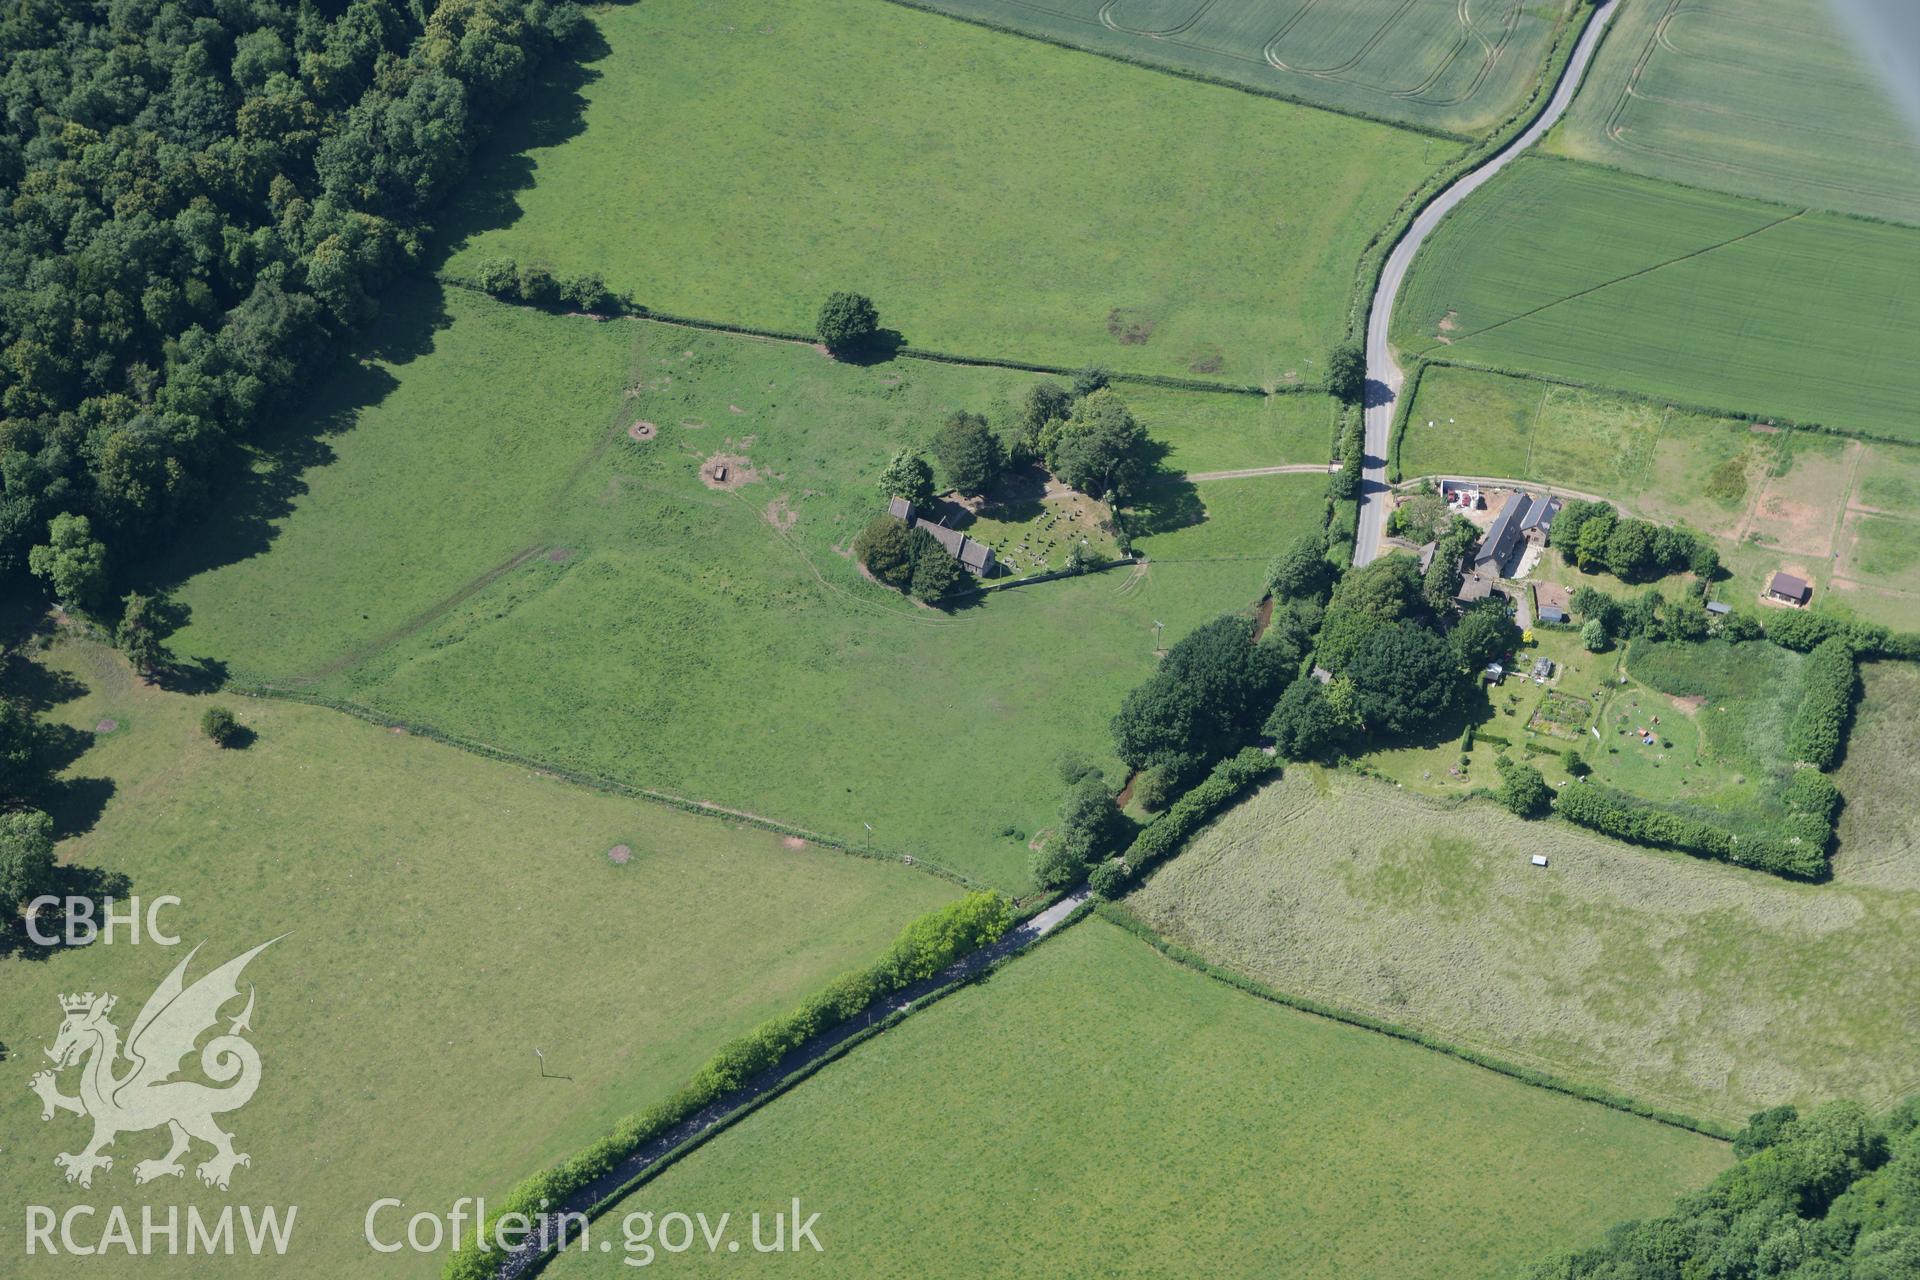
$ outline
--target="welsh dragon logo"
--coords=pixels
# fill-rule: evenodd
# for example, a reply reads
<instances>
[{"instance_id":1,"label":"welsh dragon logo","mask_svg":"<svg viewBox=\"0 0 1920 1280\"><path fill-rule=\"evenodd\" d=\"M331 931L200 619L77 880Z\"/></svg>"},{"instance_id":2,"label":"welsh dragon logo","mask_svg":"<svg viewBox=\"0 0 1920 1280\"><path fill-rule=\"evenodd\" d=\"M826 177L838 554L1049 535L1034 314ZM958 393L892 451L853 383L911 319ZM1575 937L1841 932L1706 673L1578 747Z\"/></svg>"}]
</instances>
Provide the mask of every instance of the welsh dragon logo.
<instances>
[{"instance_id":1,"label":"welsh dragon logo","mask_svg":"<svg viewBox=\"0 0 1920 1280\"><path fill-rule=\"evenodd\" d=\"M184 978L197 946L172 971L147 1000L133 1023L123 1049L119 1029L110 1018L117 998L109 994L66 995L59 998L65 1017L54 1045L46 1052L55 1069L37 1073L28 1084L43 1102L43 1122L61 1110L93 1119L94 1135L82 1151L55 1156L68 1181L90 1188L95 1170L110 1171L114 1160L101 1152L121 1134L167 1126L172 1146L162 1158L139 1161L134 1168L135 1184L184 1173L181 1161L195 1138L213 1147L213 1154L195 1170L203 1183L226 1190L235 1167L251 1164L249 1155L235 1151L232 1137L213 1118L244 1106L256 1091L262 1070L258 1052L241 1034L249 1030L255 995L249 986L245 1008L199 1051L200 1069L220 1087L175 1078L203 1033L217 1025L221 1008L240 995L238 978L248 963L278 939L273 938L187 985ZM80 1066L78 1097L60 1094L56 1073Z\"/></svg>"}]
</instances>

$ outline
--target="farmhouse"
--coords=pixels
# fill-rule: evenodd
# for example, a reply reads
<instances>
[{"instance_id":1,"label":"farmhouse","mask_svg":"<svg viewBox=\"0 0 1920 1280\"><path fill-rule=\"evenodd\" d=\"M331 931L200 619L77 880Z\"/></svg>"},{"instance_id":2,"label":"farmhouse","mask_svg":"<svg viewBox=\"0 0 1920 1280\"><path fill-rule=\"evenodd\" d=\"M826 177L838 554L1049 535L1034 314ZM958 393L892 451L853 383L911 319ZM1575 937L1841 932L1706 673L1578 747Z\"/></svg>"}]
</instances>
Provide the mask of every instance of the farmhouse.
<instances>
[{"instance_id":1,"label":"farmhouse","mask_svg":"<svg viewBox=\"0 0 1920 1280\"><path fill-rule=\"evenodd\" d=\"M1510 495L1478 545L1471 561L1471 572L1497 578L1510 577L1528 540L1523 533L1523 524L1536 499L1524 491Z\"/></svg>"},{"instance_id":2,"label":"farmhouse","mask_svg":"<svg viewBox=\"0 0 1920 1280\"><path fill-rule=\"evenodd\" d=\"M1811 591L1810 585L1802 578L1782 571L1774 574L1768 584L1765 594L1768 599L1803 607L1810 600Z\"/></svg>"},{"instance_id":3,"label":"farmhouse","mask_svg":"<svg viewBox=\"0 0 1920 1280\"><path fill-rule=\"evenodd\" d=\"M889 501L888 511L890 515L905 522L910 529L924 529L956 560L965 568L980 577L992 576L998 565L992 548L965 535L961 531L918 516L912 502L896 496Z\"/></svg>"}]
</instances>

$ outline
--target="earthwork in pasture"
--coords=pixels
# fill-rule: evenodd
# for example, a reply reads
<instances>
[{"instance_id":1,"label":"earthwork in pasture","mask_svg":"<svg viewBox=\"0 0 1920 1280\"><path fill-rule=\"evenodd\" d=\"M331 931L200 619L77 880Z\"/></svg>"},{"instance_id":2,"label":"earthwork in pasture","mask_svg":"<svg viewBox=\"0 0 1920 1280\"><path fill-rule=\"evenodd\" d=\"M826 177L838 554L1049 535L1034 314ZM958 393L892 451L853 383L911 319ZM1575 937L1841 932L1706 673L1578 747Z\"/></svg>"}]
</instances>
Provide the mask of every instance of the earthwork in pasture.
<instances>
[{"instance_id":1,"label":"earthwork in pasture","mask_svg":"<svg viewBox=\"0 0 1920 1280\"><path fill-rule=\"evenodd\" d=\"M1557 22L1569 7L1561 0L1533 5L1514 0L1469 6L1441 0L1385 5L1362 0L1334 0L1283 6L1260 0L1050 0L924 0L929 6L961 17L1144 64L1164 66L1331 108L1469 136L1489 129L1511 111L1538 73Z\"/></svg>"},{"instance_id":2,"label":"earthwork in pasture","mask_svg":"<svg viewBox=\"0 0 1920 1280\"><path fill-rule=\"evenodd\" d=\"M1403 1042L1272 1005L1173 962L1097 917L1051 939L985 983L964 988L832 1064L687 1155L614 1205L601 1222L695 1206L773 1209L800 1193L836 1275L1018 1275L1042 1267L1050 1275L1205 1274L1305 1277L1404 1276L1456 1280L1511 1274L1529 1258L1626 1215L1656 1212L1728 1163L1724 1143L1534 1087ZM555 1280L625 1275L618 1253L570 1251L549 1269ZM673 1260L701 1275L738 1272L738 1261L697 1249ZM812 1273L810 1252L756 1258L781 1276ZM955 1266L954 1221L969 1223L964 1266Z\"/></svg>"},{"instance_id":3,"label":"earthwork in pasture","mask_svg":"<svg viewBox=\"0 0 1920 1280\"><path fill-rule=\"evenodd\" d=\"M915 856L1016 891L1027 885L1028 838L1056 819L1059 756L1079 751L1116 773L1106 724L1125 692L1151 669L1156 620L1169 643L1203 620L1257 599L1274 536L1320 516L1325 480L1311 475L1223 481L1222 524L1209 524L1204 502L1165 513L1160 537L1211 543L1205 558L1161 565L1132 587L1116 572L994 593L941 613L863 580L847 553L855 534L883 509L874 481L897 448L924 444L948 412L967 407L1002 424L1033 375L914 361L867 366L823 359L806 345L744 339L631 320L597 324L502 305L463 290L447 291L431 353L321 392L330 409L371 378L379 391L361 408L327 417L326 461L307 467L297 425L234 510L289 498L257 554L193 574L178 589L193 619L172 641L179 654L221 660L247 678L314 697L342 700L555 766L771 817L843 840ZM635 443L626 432L637 416L662 425L659 439ZM1163 395L1141 420L1178 419L1178 398ZM1191 393L1258 411L1260 398ZM735 492L741 458L750 458L756 484ZM718 451L728 458L727 489L712 484ZM672 424L726 423L727 435Z\"/></svg>"},{"instance_id":4,"label":"earthwork in pasture","mask_svg":"<svg viewBox=\"0 0 1920 1280\"><path fill-rule=\"evenodd\" d=\"M1920 1088L1920 1011L1906 995L1920 952L1920 886L1896 866L1818 886L1612 842L1555 822L1524 822L1489 802L1442 805L1374 780L1297 766L1224 817L1127 901L1146 920L1176 942L1272 987L1408 1027L1579 1084L1610 1089L1646 1104L1737 1126L1754 1110L1783 1101L1847 1097L1882 1108Z\"/></svg>"},{"instance_id":5,"label":"earthwork in pasture","mask_svg":"<svg viewBox=\"0 0 1920 1280\"><path fill-rule=\"evenodd\" d=\"M510 125L477 163L472 195L450 214L451 274L471 278L489 257L601 274L608 285L656 312L808 333L827 293L850 288L873 297L883 325L918 347L974 356L1278 385L1341 338L1358 255L1400 201L1456 144L1383 125L1130 67L875 0L818 0L804 5L721 0L603 7L593 19L611 50L578 90L579 128L563 139ZM565 107L573 89L544 89Z\"/></svg>"},{"instance_id":6,"label":"earthwork in pasture","mask_svg":"<svg viewBox=\"0 0 1920 1280\"><path fill-rule=\"evenodd\" d=\"M1554 159L1524 158L1496 177L1448 218L1421 251L1396 312L1394 340L1403 350L1443 356L1451 361L1555 376L1760 418L1776 417L1920 443L1909 384L1920 348L1920 230L1758 203ZM1451 333L1437 329L1450 312L1457 316Z\"/></svg>"}]
</instances>

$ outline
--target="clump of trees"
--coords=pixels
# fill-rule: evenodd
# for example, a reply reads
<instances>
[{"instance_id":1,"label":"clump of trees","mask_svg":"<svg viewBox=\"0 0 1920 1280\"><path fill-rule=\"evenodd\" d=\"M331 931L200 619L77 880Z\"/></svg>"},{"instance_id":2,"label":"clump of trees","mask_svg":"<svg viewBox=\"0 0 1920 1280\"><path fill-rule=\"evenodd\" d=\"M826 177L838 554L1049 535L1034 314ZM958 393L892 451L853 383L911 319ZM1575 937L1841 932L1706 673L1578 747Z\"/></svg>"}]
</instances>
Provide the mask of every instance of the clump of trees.
<instances>
[{"instance_id":1,"label":"clump of trees","mask_svg":"<svg viewBox=\"0 0 1920 1280\"><path fill-rule=\"evenodd\" d=\"M1661 1218L1623 1223L1607 1232L1600 1244L1539 1262L1525 1272L1525 1280L1691 1280L1695 1278L1780 1277L1784 1280L1909 1280L1920 1273L1920 1100L1908 1100L1878 1122L1856 1103L1831 1101L1803 1116L1790 1105L1755 1114L1732 1146L1738 1161L1702 1191L1681 1197L1673 1211Z\"/></svg>"},{"instance_id":2,"label":"clump of trees","mask_svg":"<svg viewBox=\"0 0 1920 1280\"><path fill-rule=\"evenodd\" d=\"M1054 833L1033 856L1031 869L1034 882L1044 888L1058 888L1074 884L1086 877L1089 867L1109 853L1126 825L1114 802L1115 798L1097 769L1088 763L1072 758L1062 763L1061 774L1069 788L1060 810L1060 821Z\"/></svg>"},{"instance_id":3,"label":"clump of trees","mask_svg":"<svg viewBox=\"0 0 1920 1280\"><path fill-rule=\"evenodd\" d=\"M154 4L16 7L0 24L0 186L0 442L0 574L34 565L50 591L86 610L107 606L169 532L220 499L215 478L232 442L295 403L303 384L344 338L369 321L387 284L422 261L434 208L464 175L474 144L541 66L586 25L578 4L543 0L448 0L420 7L369 0L318 6L255 4L188 6L167 0Z\"/></svg>"},{"instance_id":4,"label":"clump of trees","mask_svg":"<svg viewBox=\"0 0 1920 1280\"><path fill-rule=\"evenodd\" d=\"M1495 762L1502 781L1496 793L1497 799L1513 813L1526 818L1539 817L1548 812L1552 805L1553 793L1538 770L1529 764L1512 760L1503 754Z\"/></svg>"},{"instance_id":5,"label":"clump of trees","mask_svg":"<svg viewBox=\"0 0 1920 1280\"><path fill-rule=\"evenodd\" d=\"M920 528L909 529L904 522L885 514L872 520L856 538L852 547L856 558L876 580L932 605L974 579L929 532Z\"/></svg>"},{"instance_id":6,"label":"clump of trees","mask_svg":"<svg viewBox=\"0 0 1920 1280\"><path fill-rule=\"evenodd\" d=\"M23 907L34 898L50 891L55 873L53 823L48 814L33 809L0 811L0 941L21 921Z\"/></svg>"},{"instance_id":7,"label":"clump of trees","mask_svg":"<svg viewBox=\"0 0 1920 1280\"><path fill-rule=\"evenodd\" d=\"M896 452L881 475L878 485L885 498L903 498L917 506L923 506L930 502L935 492L933 471L925 457L915 450L903 449Z\"/></svg>"},{"instance_id":8,"label":"clump of trees","mask_svg":"<svg viewBox=\"0 0 1920 1280\"><path fill-rule=\"evenodd\" d=\"M1117 755L1133 769L1158 769L1170 780L1190 779L1247 741L1258 729L1291 672L1283 648L1254 641L1254 620L1241 615L1227 615L1200 626L1172 646L1153 674L1128 694L1111 725Z\"/></svg>"},{"instance_id":9,"label":"clump of trees","mask_svg":"<svg viewBox=\"0 0 1920 1280\"><path fill-rule=\"evenodd\" d=\"M206 710L201 719L201 728L206 737L217 745L224 748L238 745L244 732L233 712L225 706L215 705Z\"/></svg>"},{"instance_id":10,"label":"clump of trees","mask_svg":"<svg viewBox=\"0 0 1920 1280\"><path fill-rule=\"evenodd\" d=\"M815 327L817 337L830 353L839 356L857 353L870 347L879 334L879 320L877 309L868 297L854 292L837 291L827 296L818 314Z\"/></svg>"},{"instance_id":11,"label":"clump of trees","mask_svg":"<svg viewBox=\"0 0 1920 1280\"><path fill-rule=\"evenodd\" d=\"M1119 498L1134 491L1151 470L1146 433L1122 398L1109 387L1105 370L1089 369L1078 374L1071 388L1046 379L1028 387L1014 411L1008 455L1013 463L1023 465L1037 461L1068 486L1095 498Z\"/></svg>"},{"instance_id":12,"label":"clump of trees","mask_svg":"<svg viewBox=\"0 0 1920 1280\"><path fill-rule=\"evenodd\" d=\"M1455 625L1449 637L1461 669L1469 673L1477 672L1514 651L1521 642L1522 634L1503 604L1497 601L1483 601L1468 609Z\"/></svg>"},{"instance_id":13,"label":"clump of trees","mask_svg":"<svg viewBox=\"0 0 1920 1280\"><path fill-rule=\"evenodd\" d=\"M1361 342L1350 340L1340 343L1331 349L1327 358L1327 384L1330 395L1346 404L1359 406L1364 396L1366 373L1365 352Z\"/></svg>"},{"instance_id":14,"label":"clump of trees","mask_svg":"<svg viewBox=\"0 0 1920 1280\"><path fill-rule=\"evenodd\" d=\"M964 495L977 495L985 491L1001 473L1006 464L1006 455L997 436L993 433L984 417L976 413L961 410L951 413L930 442L930 450L946 485Z\"/></svg>"},{"instance_id":15,"label":"clump of trees","mask_svg":"<svg viewBox=\"0 0 1920 1280\"><path fill-rule=\"evenodd\" d=\"M1553 541L1581 571L1590 572L1605 571L1627 582L1650 581L1676 572L1690 571L1703 582L1711 581L1720 569L1719 555L1710 541L1691 531L1619 515L1610 504L1599 501L1569 501L1555 519L1552 532Z\"/></svg>"},{"instance_id":16,"label":"clump of trees","mask_svg":"<svg viewBox=\"0 0 1920 1280\"><path fill-rule=\"evenodd\" d=\"M542 266L522 266L511 259L493 258L478 264L475 282L481 289L500 300L552 310L574 310L594 314L616 314L626 310L626 302L608 290L599 274L590 272L560 278Z\"/></svg>"}]
</instances>

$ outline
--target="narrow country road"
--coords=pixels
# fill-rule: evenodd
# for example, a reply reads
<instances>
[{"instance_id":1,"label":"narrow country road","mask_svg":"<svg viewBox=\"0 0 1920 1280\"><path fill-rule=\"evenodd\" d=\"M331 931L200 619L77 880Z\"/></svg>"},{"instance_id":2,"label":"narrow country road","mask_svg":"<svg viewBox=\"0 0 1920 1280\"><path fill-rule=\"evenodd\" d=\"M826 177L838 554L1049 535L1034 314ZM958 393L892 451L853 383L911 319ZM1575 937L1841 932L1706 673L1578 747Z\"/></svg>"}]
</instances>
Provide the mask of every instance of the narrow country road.
<instances>
[{"instance_id":1,"label":"narrow country road","mask_svg":"<svg viewBox=\"0 0 1920 1280\"><path fill-rule=\"evenodd\" d=\"M1013 927L1001 939L960 959L934 975L899 990L852 1019L823 1030L765 1070L641 1146L594 1181L547 1209L547 1214L519 1247L501 1254L495 1274L498 1280L519 1280L535 1271L560 1242L548 1234L564 1211L591 1215L591 1211L694 1137L706 1132L744 1107L754 1105L784 1090L795 1072L817 1064L874 1023L909 1010L955 988L958 983L976 977L1020 949L1052 932L1088 900L1089 891L1083 887Z\"/></svg>"},{"instance_id":2,"label":"narrow country road","mask_svg":"<svg viewBox=\"0 0 1920 1280\"><path fill-rule=\"evenodd\" d=\"M1592 15L1548 103L1531 125L1502 150L1437 195L1417 216L1387 258L1369 312L1366 335L1365 452L1354 563L1364 566L1379 554L1386 521L1386 462L1397 398L1403 388L1403 375L1394 360L1388 336L1395 299L1425 238L1453 208L1517 156L1535 144L1564 113L1570 103L1606 27L1621 1L1607 0Z\"/></svg>"}]
</instances>

